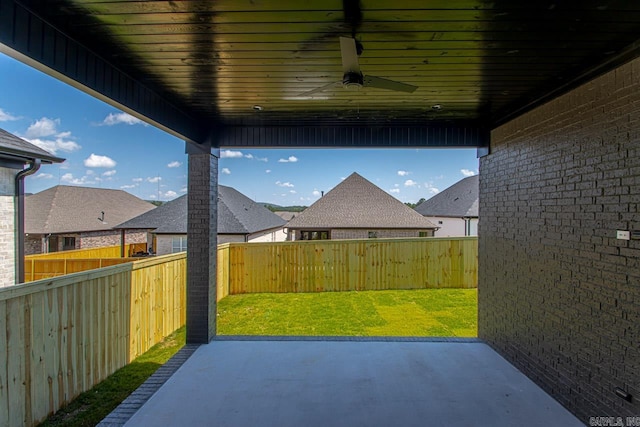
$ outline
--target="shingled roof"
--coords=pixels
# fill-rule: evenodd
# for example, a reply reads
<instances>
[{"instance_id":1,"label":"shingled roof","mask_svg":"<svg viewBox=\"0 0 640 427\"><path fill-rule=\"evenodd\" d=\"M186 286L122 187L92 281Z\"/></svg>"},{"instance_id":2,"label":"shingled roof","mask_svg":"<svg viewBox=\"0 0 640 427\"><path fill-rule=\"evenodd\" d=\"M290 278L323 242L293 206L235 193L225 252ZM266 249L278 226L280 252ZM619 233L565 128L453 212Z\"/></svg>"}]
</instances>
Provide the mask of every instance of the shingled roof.
<instances>
[{"instance_id":1,"label":"shingled roof","mask_svg":"<svg viewBox=\"0 0 640 427\"><path fill-rule=\"evenodd\" d=\"M122 190L105 189L59 185L25 197L25 232L34 234L65 233L110 230L113 226L156 208L153 204L144 201ZM100 220L104 211L104 221Z\"/></svg>"},{"instance_id":2,"label":"shingled roof","mask_svg":"<svg viewBox=\"0 0 640 427\"><path fill-rule=\"evenodd\" d=\"M463 179L422 203L415 208L417 212L425 216L456 217L478 217L479 191L479 177L476 175Z\"/></svg>"},{"instance_id":3,"label":"shingled roof","mask_svg":"<svg viewBox=\"0 0 640 427\"><path fill-rule=\"evenodd\" d=\"M437 227L424 217L358 174L353 173L312 205L292 219L286 226L291 229L314 228L336 229L341 228L403 229L432 229Z\"/></svg>"},{"instance_id":4,"label":"shingled roof","mask_svg":"<svg viewBox=\"0 0 640 427\"><path fill-rule=\"evenodd\" d=\"M64 160L53 155L37 146L18 137L10 133L3 129L0 129L0 157L9 157L16 160L23 160L37 158L46 163L56 163L63 162Z\"/></svg>"},{"instance_id":5,"label":"shingled roof","mask_svg":"<svg viewBox=\"0 0 640 427\"><path fill-rule=\"evenodd\" d=\"M233 188L225 186L219 186L218 211L218 234L250 234L261 231L282 227L287 222L282 219L264 207L256 203ZM185 195L167 203L150 212L141 215L115 227L119 229L150 229L159 234L187 234L187 196Z\"/></svg>"}]
</instances>

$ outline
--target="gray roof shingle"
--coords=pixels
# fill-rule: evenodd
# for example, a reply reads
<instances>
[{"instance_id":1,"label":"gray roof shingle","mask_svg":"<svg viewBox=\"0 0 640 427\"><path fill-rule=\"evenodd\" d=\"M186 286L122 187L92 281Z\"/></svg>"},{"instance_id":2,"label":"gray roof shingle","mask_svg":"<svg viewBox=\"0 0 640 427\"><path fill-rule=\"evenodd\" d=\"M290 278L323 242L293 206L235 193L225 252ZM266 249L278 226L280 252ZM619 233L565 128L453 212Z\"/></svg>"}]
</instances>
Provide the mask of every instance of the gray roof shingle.
<instances>
[{"instance_id":1,"label":"gray roof shingle","mask_svg":"<svg viewBox=\"0 0 640 427\"><path fill-rule=\"evenodd\" d=\"M375 185L358 174L353 173L308 208L299 214L288 223L287 227L292 229L311 228L325 228L329 229L344 228L402 229L431 229L436 227L433 223Z\"/></svg>"},{"instance_id":2,"label":"gray roof shingle","mask_svg":"<svg viewBox=\"0 0 640 427\"><path fill-rule=\"evenodd\" d=\"M26 159L36 158L40 159L46 163L59 163L65 160L57 157L35 145L20 138L10 133L3 129L0 129L0 156L3 154L8 155L12 157Z\"/></svg>"},{"instance_id":3,"label":"gray roof shingle","mask_svg":"<svg viewBox=\"0 0 640 427\"><path fill-rule=\"evenodd\" d=\"M415 210L419 213L425 216L460 217L478 217L479 191L479 178L477 174L463 179L417 206Z\"/></svg>"},{"instance_id":4,"label":"gray roof shingle","mask_svg":"<svg viewBox=\"0 0 640 427\"><path fill-rule=\"evenodd\" d=\"M155 208L153 204L144 201L122 190L105 189L59 185L25 197L25 232L35 234L61 233L109 230L116 225ZM104 223L100 219L104 211Z\"/></svg>"},{"instance_id":5,"label":"gray roof shingle","mask_svg":"<svg viewBox=\"0 0 640 427\"><path fill-rule=\"evenodd\" d=\"M218 234L250 234L284 226L285 221L264 207L256 203L238 191L230 187L220 185L218 203ZM187 196L184 195L159 207L153 211L146 213L121 224L115 227L121 229L151 229L160 234L187 234Z\"/></svg>"}]
</instances>

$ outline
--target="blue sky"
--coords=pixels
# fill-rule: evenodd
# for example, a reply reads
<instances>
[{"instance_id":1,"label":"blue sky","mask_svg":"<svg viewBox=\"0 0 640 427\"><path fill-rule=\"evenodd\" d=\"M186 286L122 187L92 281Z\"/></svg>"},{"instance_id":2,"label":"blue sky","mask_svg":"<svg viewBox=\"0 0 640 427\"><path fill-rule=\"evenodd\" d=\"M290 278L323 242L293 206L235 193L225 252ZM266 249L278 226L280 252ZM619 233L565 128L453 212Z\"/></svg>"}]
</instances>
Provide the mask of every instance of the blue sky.
<instances>
[{"instance_id":1,"label":"blue sky","mask_svg":"<svg viewBox=\"0 0 640 427\"><path fill-rule=\"evenodd\" d=\"M187 159L184 142L70 86L0 53L0 127L34 143L66 160L62 165L44 165L37 174L26 179L26 191L34 193L59 184L122 189L144 199L168 201L185 193L187 181ZM328 191L353 172L357 172L404 202L415 202L423 197L427 199L467 176L479 173L475 149L376 149L338 149L326 150L304 149L228 149L221 151L219 182L235 188L254 200L285 205L309 205L319 198L321 191Z\"/></svg>"}]
</instances>

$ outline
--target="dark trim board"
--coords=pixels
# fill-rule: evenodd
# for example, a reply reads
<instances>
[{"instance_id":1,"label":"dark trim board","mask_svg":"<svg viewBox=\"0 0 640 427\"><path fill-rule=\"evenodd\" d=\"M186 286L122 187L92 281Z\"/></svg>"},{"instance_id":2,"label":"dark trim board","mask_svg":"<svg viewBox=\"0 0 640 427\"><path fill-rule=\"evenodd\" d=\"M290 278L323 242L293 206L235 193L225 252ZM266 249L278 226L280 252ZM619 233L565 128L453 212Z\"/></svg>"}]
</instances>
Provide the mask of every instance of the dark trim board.
<instances>
[{"instance_id":1,"label":"dark trim board","mask_svg":"<svg viewBox=\"0 0 640 427\"><path fill-rule=\"evenodd\" d=\"M260 147L269 148L274 147L325 148L418 148L422 147L441 148L470 148L485 147L489 145L489 130L477 124L452 124L436 122L432 124L420 126L401 126L389 125L367 126L305 126L301 127L291 126L229 126L218 128L214 137L215 144L220 147Z\"/></svg>"},{"instance_id":2,"label":"dark trim board","mask_svg":"<svg viewBox=\"0 0 640 427\"><path fill-rule=\"evenodd\" d=\"M198 142L206 140L209 134L209 126L204 126L202 121L185 113L185 108L181 108L143 83L133 78L77 41L69 37L33 13L17 1L9 0L0 0L0 51L16 59L90 94L95 97L154 125L182 139Z\"/></svg>"}]
</instances>

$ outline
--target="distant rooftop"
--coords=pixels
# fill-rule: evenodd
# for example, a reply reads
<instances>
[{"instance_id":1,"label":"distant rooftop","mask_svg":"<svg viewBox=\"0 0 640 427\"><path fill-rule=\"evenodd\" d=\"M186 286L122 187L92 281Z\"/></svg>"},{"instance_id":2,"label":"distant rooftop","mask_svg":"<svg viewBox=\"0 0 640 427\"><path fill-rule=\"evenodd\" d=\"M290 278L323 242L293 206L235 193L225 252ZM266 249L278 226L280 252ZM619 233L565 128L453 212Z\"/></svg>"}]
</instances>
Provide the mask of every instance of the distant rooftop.
<instances>
[{"instance_id":1,"label":"distant rooftop","mask_svg":"<svg viewBox=\"0 0 640 427\"><path fill-rule=\"evenodd\" d=\"M124 191L120 190L58 185L25 198L25 232L35 234L64 233L109 230L116 225L155 208L153 204L144 201Z\"/></svg>"},{"instance_id":2,"label":"distant rooftop","mask_svg":"<svg viewBox=\"0 0 640 427\"><path fill-rule=\"evenodd\" d=\"M479 177L475 175L461 180L417 206L415 211L425 216L458 217L478 217L479 191Z\"/></svg>"},{"instance_id":3,"label":"distant rooftop","mask_svg":"<svg viewBox=\"0 0 640 427\"><path fill-rule=\"evenodd\" d=\"M0 158L9 158L13 160L22 161L35 158L40 159L46 163L59 163L64 161L64 159L57 157L35 145L10 133L3 129L0 129Z\"/></svg>"},{"instance_id":4,"label":"distant rooftop","mask_svg":"<svg viewBox=\"0 0 640 427\"><path fill-rule=\"evenodd\" d=\"M219 185L218 190L219 194L218 205L218 234L250 234L284 226L286 221L231 187ZM159 234L187 234L187 196L184 195L165 204L152 211L146 213L121 224L115 227L121 229L150 229Z\"/></svg>"},{"instance_id":5,"label":"distant rooftop","mask_svg":"<svg viewBox=\"0 0 640 427\"><path fill-rule=\"evenodd\" d=\"M356 173L353 173L312 205L292 219L287 225L288 228L298 229L303 228L366 228L389 229L428 229L437 228L434 224L397 199Z\"/></svg>"}]
</instances>

